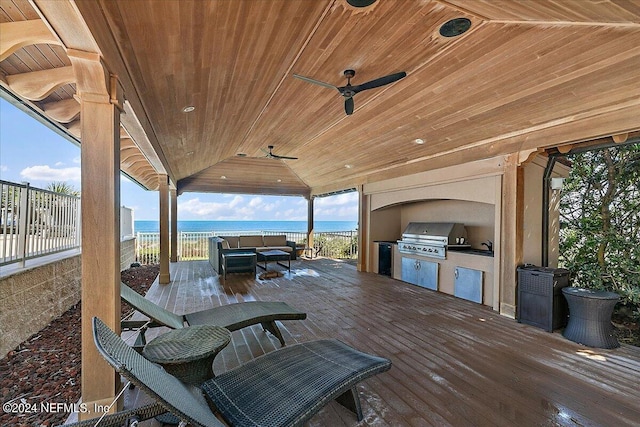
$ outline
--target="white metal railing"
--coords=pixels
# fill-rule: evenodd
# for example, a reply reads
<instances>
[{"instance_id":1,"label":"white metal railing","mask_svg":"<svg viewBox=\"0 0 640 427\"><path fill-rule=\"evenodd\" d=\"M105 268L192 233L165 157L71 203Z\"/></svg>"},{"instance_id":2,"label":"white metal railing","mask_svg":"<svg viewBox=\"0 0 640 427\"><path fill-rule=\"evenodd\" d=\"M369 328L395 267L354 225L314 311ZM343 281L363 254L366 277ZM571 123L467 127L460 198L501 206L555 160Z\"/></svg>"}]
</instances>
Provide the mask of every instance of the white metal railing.
<instances>
[{"instance_id":1,"label":"white metal railing","mask_svg":"<svg viewBox=\"0 0 640 427\"><path fill-rule=\"evenodd\" d=\"M80 197L68 195L31 187L27 184L18 184L0 180L0 265L15 263L24 264L24 260L55 253L80 247Z\"/></svg>"},{"instance_id":2,"label":"white metal railing","mask_svg":"<svg viewBox=\"0 0 640 427\"><path fill-rule=\"evenodd\" d=\"M178 261L197 260L208 260L208 238L218 236L255 235L287 235L287 240L306 245L306 233L302 232L262 231L211 231L209 232L179 232L178 239L178 252L177 257ZM314 233L314 255L339 259L352 259L357 258L357 231L337 231L333 232L322 232ZM159 262L159 232L137 232L136 237L136 261L142 264L154 264Z\"/></svg>"}]
</instances>

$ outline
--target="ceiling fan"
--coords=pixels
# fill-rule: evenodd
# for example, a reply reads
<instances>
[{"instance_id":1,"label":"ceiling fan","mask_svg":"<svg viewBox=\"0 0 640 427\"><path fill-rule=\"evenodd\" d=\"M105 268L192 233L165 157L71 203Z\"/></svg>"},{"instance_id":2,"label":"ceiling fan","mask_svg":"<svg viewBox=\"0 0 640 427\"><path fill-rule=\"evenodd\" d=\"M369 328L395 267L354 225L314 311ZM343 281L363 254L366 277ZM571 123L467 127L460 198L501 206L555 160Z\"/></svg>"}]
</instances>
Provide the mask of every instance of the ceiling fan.
<instances>
[{"instance_id":1,"label":"ceiling fan","mask_svg":"<svg viewBox=\"0 0 640 427\"><path fill-rule=\"evenodd\" d=\"M297 157L283 156L275 154L272 151L274 147L273 145L269 145L268 148L268 153L265 149L260 149L266 154L265 158L280 159L297 160L298 158Z\"/></svg>"},{"instance_id":2,"label":"ceiling fan","mask_svg":"<svg viewBox=\"0 0 640 427\"><path fill-rule=\"evenodd\" d=\"M295 74L293 76L304 81L326 87L338 90L341 96L345 97L345 111L347 115L353 114L354 108L354 103L353 96L362 91L383 86L399 80L406 76L406 72L400 72L389 75L369 81L359 85L351 85L350 81L355 75L355 70L348 69L344 71L344 75L347 80L347 85L339 87L307 77Z\"/></svg>"}]
</instances>

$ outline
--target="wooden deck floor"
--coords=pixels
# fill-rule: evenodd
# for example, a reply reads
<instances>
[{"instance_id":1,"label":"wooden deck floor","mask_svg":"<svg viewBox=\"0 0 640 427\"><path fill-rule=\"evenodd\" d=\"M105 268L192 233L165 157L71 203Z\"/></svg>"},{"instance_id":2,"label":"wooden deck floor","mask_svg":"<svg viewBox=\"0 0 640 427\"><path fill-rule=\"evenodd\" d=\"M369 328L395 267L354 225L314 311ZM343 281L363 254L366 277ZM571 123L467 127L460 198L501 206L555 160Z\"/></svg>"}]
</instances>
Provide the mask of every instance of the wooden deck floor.
<instances>
[{"instance_id":1,"label":"wooden deck floor","mask_svg":"<svg viewBox=\"0 0 640 427\"><path fill-rule=\"evenodd\" d=\"M287 344L321 338L335 337L359 349L392 359L393 366L390 371L365 381L359 387L365 420L360 425L383 426L557 426L640 426L640 348L625 345L613 350L592 349L568 341L560 333L549 333L501 316L486 307L370 273L359 273L352 265L327 259L293 261L291 273L279 278L261 281L247 274L230 275L223 286L207 262L182 262L171 265L171 285L154 284L147 295L150 299L177 313L185 313L231 302L257 300L281 300L308 313L308 320L283 322L281 328ZM278 347L278 341L257 326L232 333L232 343L214 361L214 371L222 372ZM309 422L311 426L358 426L354 415L332 402Z\"/></svg>"}]
</instances>

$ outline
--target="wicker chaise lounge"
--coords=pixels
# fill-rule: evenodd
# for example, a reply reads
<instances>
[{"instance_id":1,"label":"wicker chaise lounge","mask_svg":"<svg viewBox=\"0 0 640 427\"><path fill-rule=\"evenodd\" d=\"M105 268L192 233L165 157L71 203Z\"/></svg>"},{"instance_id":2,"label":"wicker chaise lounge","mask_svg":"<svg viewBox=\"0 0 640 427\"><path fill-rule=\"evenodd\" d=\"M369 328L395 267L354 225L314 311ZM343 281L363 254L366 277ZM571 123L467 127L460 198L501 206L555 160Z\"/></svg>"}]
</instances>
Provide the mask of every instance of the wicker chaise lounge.
<instances>
[{"instance_id":1,"label":"wicker chaise lounge","mask_svg":"<svg viewBox=\"0 0 640 427\"><path fill-rule=\"evenodd\" d=\"M165 326L175 329L193 325L212 325L221 326L229 330L234 331L260 323L265 331L272 333L280 341L281 347L285 345L284 339L275 321L290 320L306 320L306 313L301 312L282 302L255 301L229 304L197 312L181 315L168 311L140 295L125 284L121 282L121 298L137 310L150 318L152 322L149 326ZM122 330L139 329L144 325L145 321L122 321ZM141 328L136 347L145 345L144 328Z\"/></svg>"},{"instance_id":2,"label":"wicker chaise lounge","mask_svg":"<svg viewBox=\"0 0 640 427\"><path fill-rule=\"evenodd\" d=\"M230 426L300 426L332 400L336 400L356 414L359 421L363 419L356 386L362 380L390 369L392 363L387 359L360 352L337 340L321 340L298 344L276 350L259 357L248 363L206 381L199 388L190 388L134 351L101 321L94 317L93 322L94 341L101 355L127 379L145 391L161 405L180 419L195 426L223 426L206 403L205 398ZM104 417L99 426L108 426L116 424L122 420L122 415L116 414ZM140 411L139 417L145 417L156 412L159 408L152 406ZM74 425L78 426L93 425L90 419Z\"/></svg>"}]
</instances>

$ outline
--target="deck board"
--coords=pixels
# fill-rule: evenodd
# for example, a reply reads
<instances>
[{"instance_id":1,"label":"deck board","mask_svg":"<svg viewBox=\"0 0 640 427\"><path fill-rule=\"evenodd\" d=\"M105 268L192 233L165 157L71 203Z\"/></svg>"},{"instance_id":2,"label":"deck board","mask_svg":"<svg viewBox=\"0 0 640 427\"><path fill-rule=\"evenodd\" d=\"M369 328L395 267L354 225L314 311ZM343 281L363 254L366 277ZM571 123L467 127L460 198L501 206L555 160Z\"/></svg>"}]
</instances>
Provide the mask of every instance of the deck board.
<instances>
[{"instance_id":1,"label":"deck board","mask_svg":"<svg viewBox=\"0 0 640 427\"><path fill-rule=\"evenodd\" d=\"M367 380L359 385L365 419L360 425L383 426L511 426L515 425L606 426L640 425L640 348L624 345L616 350L593 349L568 341L559 333L551 333L501 316L487 307L370 273L361 273L347 263L322 259L293 261L291 274L273 265L285 273L283 277L261 281L249 274L231 274L223 284L206 261L171 263L172 284L166 285L154 283L146 297L179 314L201 310L227 303L257 300L281 300L309 314L307 320L281 322L280 327L287 343L335 337L361 350L390 358L394 364L390 371ZM232 343L214 361L214 372L223 372L279 347L277 340L257 326L232 332ZM352 426L358 424L352 413L332 402L310 421L309 426ZM141 402L144 398L131 395L127 402ZM142 425L157 426L154 421Z\"/></svg>"}]
</instances>

